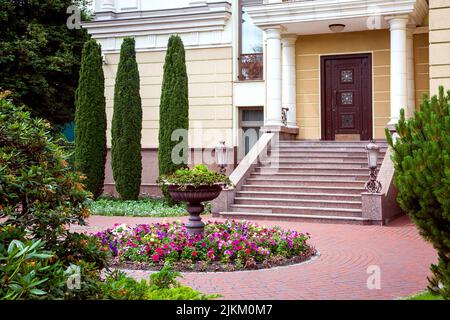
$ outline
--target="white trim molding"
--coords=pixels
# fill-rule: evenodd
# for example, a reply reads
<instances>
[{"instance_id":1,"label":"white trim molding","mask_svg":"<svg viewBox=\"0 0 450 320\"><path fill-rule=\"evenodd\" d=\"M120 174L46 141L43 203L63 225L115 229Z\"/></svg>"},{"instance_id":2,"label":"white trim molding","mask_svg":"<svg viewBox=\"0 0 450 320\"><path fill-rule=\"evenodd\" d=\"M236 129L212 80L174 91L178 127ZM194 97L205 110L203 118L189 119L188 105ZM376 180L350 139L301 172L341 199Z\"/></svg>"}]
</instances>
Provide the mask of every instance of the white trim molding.
<instances>
[{"instance_id":1,"label":"white trim molding","mask_svg":"<svg viewBox=\"0 0 450 320\"><path fill-rule=\"evenodd\" d=\"M168 36L172 34L178 34L187 40L186 46L217 46L232 45L231 26L229 22L231 15L231 4L227 1L221 2L200 2L186 8L180 8L161 10L113 12L115 11L97 12L93 21L82 22L82 25L92 37L101 43L104 51L119 51L121 39L129 36L137 38L136 49L142 50L162 48L166 45Z\"/></svg>"},{"instance_id":2,"label":"white trim molding","mask_svg":"<svg viewBox=\"0 0 450 320\"><path fill-rule=\"evenodd\" d=\"M366 17L369 18L375 15L384 16L400 15L405 14L409 15L414 24L420 25L428 10L428 5L426 0L341 0L337 1L323 0L316 0L314 1L293 1L269 3L257 5L253 5L245 7L245 11L249 14L255 24L262 28L271 25L279 25L293 23L309 22L342 19L362 18Z\"/></svg>"}]
</instances>

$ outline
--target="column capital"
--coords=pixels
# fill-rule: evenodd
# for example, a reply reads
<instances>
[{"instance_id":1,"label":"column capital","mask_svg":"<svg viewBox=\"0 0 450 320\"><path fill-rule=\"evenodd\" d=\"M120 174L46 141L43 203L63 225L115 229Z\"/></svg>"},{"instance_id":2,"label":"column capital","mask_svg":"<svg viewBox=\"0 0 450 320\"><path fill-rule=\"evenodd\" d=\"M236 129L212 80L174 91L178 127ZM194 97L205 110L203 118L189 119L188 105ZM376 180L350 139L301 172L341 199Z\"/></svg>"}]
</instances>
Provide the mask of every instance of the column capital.
<instances>
[{"instance_id":1,"label":"column capital","mask_svg":"<svg viewBox=\"0 0 450 320\"><path fill-rule=\"evenodd\" d=\"M298 37L298 35L296 34L283 34L281 39L283 46L294 46Z\"/></svg>"},{"instance_id":2,"label":"column capital","mask_svg":"<svg viewBox=\"0 0 450 320\"><path fill-rule=\"evenodd\" d=\"M407 15L398 15L396 16L388 16L384 17L387 22L388 22L390 26L390 30L402 30L406 29L407 25L409 21L409 16Z\"/></svg>"},{"instance_id":3,"label":"column capital","mask_svg":"<svg viewBox=\"0 0 450 320\"><path fill-rule=\"evenodd\" d=\"M265 28L264 31L266 35L266 39L281 39L281 27L279 26L270 26L272 27Z\"/></svg>"}]
</instances>

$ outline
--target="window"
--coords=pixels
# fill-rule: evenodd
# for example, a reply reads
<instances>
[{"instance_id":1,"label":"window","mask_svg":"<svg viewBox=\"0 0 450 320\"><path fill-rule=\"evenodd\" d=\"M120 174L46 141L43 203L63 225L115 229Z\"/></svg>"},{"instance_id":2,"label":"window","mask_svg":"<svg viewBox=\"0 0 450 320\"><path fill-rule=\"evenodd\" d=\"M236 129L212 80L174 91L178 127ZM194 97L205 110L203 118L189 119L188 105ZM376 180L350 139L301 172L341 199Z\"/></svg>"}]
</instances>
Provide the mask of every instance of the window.
<instances>
[{"instance_id":1,"label":"window","mask_svg":"<svg viewBox=\"0 0 450 320\"><path fill-rule=\"evenodd\" d=\"M263 80L263 31L254 25L249 16L243 9L244 5L254 4L255 0L241 0L239 1L241 17L239 48L240 46L239 65L239 80Z\"/></svg>"}]
</instances>

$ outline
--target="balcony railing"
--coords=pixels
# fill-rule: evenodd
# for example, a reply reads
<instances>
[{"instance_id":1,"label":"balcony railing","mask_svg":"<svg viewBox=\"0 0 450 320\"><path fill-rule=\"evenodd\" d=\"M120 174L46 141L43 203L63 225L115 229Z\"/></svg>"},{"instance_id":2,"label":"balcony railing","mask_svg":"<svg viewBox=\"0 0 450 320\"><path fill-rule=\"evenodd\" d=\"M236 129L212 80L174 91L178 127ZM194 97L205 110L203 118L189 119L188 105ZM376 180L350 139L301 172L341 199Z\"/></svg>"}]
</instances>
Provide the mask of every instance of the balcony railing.
<instances>
[{"instance_id":1,"label":"balcony railing","mask_svg":"<svg viewBox=\"0 0 450 320\"><path fill-rule=\"evenodd\" d=\"M263 53L253 53L251 54L241 54L239 58L239 68L240 72L239 76L239 80L243 81L248 80L263 80Z\"/></svg>"}]
</instances>

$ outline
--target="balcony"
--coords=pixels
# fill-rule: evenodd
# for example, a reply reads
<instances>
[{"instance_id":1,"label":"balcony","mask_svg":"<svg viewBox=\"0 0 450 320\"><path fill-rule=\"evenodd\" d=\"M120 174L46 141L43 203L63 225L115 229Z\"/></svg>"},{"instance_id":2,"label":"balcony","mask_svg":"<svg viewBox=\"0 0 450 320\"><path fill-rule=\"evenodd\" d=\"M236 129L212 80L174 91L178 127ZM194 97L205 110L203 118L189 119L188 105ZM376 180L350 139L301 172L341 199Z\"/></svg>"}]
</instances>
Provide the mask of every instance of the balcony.
<instances>
[{"instance_id":1,"label":"balcony","mask_svg":"<svg viewBox=\"0 0 450 320\"><path fill-rule=\"evenodd\" d=\"M251 54L241 54L239 58L239 81L259 80L263 80L263 53L253 53Z\"/></svg>"}]
</instances>

